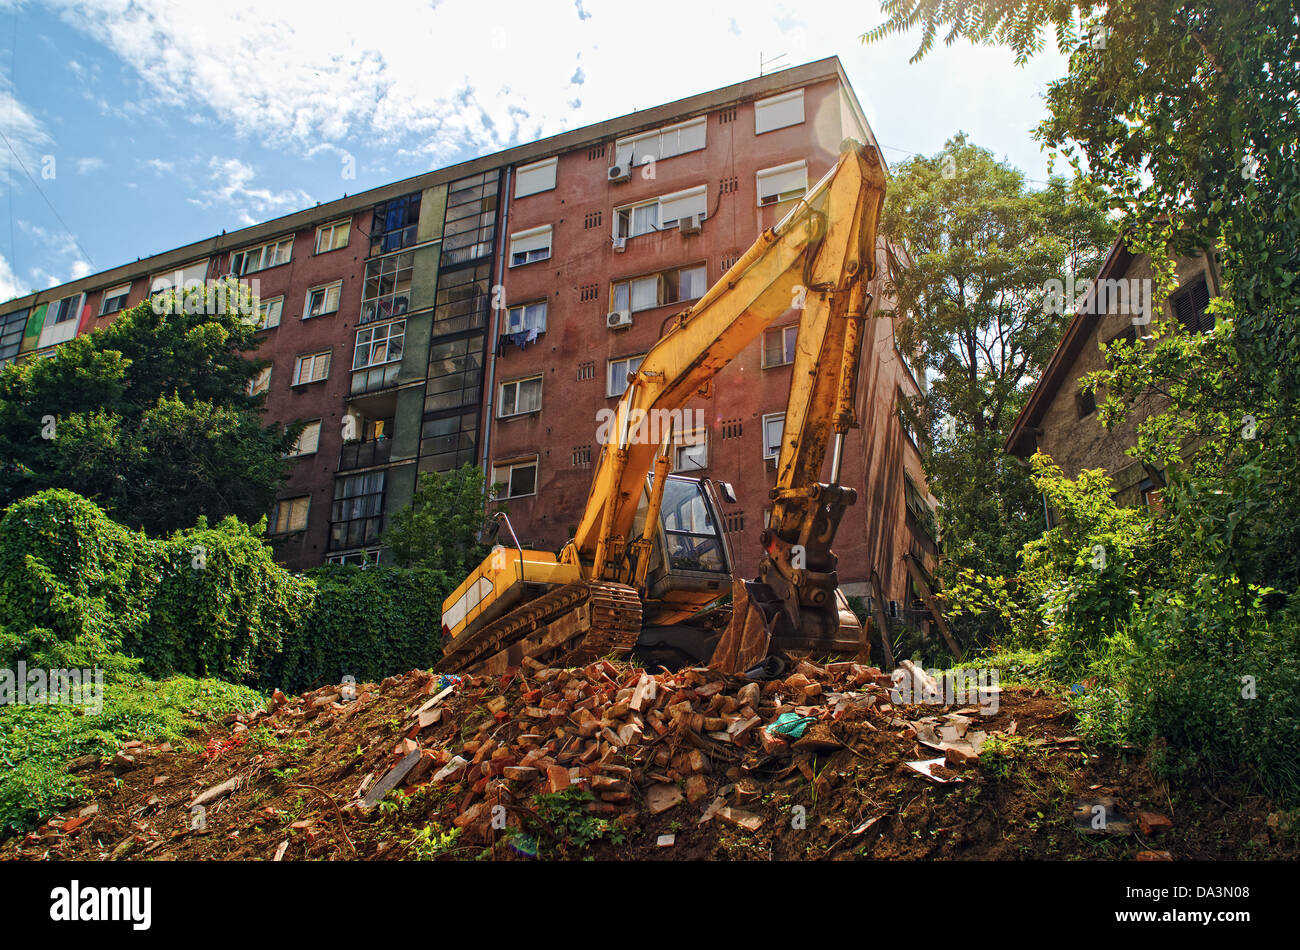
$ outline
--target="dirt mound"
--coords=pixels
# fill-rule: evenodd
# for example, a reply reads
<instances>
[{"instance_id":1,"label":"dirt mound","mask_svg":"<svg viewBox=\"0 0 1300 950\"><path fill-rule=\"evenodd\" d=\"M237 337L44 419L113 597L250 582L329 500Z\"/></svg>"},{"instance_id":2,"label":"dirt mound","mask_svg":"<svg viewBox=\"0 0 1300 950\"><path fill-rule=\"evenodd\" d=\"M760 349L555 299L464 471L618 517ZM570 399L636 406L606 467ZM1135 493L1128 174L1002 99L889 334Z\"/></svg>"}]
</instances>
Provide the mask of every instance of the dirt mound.
<instances>
[{"instance_id":1,"label":"dirt mound","mask_svg":"<svg viewBox=\"0 0 1300 950\"><path fill-rule=\"evenodd\" d=\"M1071 731L1070 715L1058 699L1035 690L1003 690L989 705L900 704L888 676L858 663L802 664L782 679L759 682L700 669L654 674L628 664L602 661L578 669L524 668L498 678L441 676L419 671L361 687L335 686L290 699L277 693L266 711L234 716L196 752L130 743L111 760L73 762L86 773L89 799L0 850L5 859L346 859L582 857L662 859L1135 857L1144 852L1183 857L1295 856L1291 817L1258 799L1228 798L1225 790L1170 793L1137 762L1089 751ZM1096 800L1125 818L1096 827Z\"/></svg>"}]
</instances>

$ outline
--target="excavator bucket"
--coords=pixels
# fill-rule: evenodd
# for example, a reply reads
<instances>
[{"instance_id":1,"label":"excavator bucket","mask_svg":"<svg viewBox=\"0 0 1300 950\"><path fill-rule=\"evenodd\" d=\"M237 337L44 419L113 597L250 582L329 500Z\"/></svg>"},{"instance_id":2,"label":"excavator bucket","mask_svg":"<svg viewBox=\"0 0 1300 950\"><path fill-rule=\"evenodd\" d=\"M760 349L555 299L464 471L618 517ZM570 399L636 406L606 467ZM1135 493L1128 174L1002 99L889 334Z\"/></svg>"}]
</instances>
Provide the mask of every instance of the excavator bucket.
<instances>
[{"instance_id":1,"label":"excavator bucket","mask_svg":"<svg viewBox=\"0 0 1300 950\"><path fill-rule=\"evenodd\" d=\"M718 644L710 663L710 667L724 673L737 674L751 669L767 656L775 628L780 624L788 625L783 613L780 601L766 584L736 578L733 582L732 617Z\"/></svg>"}]
</instances>

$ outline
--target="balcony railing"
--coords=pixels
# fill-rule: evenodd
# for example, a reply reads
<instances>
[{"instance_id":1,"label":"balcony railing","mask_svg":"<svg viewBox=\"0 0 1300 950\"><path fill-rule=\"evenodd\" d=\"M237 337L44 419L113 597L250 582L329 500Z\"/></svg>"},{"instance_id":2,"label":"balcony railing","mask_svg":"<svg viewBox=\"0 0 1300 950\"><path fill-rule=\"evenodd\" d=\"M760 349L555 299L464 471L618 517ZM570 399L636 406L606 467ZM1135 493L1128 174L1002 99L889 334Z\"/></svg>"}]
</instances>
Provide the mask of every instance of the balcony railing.
<instances>
[{"instance_id":1,"label":"balcony railing","mask_svg":"<svg viewBox=\"0 0 1300 950\"><path fill-rule=\"evenodd\" d=\"M385 464L390 460L392 439L385 439L347 444L343 445L340 453L339 470L343 471Z\"/></svg>"}]
</instances>

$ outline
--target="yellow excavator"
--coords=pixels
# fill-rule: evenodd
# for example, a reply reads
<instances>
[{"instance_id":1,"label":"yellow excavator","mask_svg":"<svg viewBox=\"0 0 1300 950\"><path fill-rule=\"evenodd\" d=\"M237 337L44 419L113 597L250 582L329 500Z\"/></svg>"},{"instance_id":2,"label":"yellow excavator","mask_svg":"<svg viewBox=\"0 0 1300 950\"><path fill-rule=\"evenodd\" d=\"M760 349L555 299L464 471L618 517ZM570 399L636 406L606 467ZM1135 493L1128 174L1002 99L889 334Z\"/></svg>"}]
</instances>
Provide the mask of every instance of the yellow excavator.
<instances>
[{"instance_id":1,"label":"yellow excavator","mask_svg":"<svg viewBox=\"0 0 1300 950\"><path fill-rule=\"evenodd\" d=\"M574 665L635 650L648 663L705 663L734 674L765 664L773 676L790 654L858 653L862 629L839 588L832 543L845 508L856 501L855 489L839 484L846 432L853 426L864 326L872 299L866 288L875 273L877 225L885 192L886 171L876 149L847 139L837 163L775 227L765 230L745 254L691 307L679 315L630 377L594 474L590 495L576 532L558 554L498 546L443 603L443 671L503 672L530 657L549 665ZM677 419L692 396L709 390L714 376L767 328L794 308L800 318L769 525L760 536L765 551L755 580L732 578L733 560L721 519L721 500L736 501L730 485L669 474L673 427L655 421ZM829 483L820 482L828 450L832 453Z\"/></svg>"}]
</instances>

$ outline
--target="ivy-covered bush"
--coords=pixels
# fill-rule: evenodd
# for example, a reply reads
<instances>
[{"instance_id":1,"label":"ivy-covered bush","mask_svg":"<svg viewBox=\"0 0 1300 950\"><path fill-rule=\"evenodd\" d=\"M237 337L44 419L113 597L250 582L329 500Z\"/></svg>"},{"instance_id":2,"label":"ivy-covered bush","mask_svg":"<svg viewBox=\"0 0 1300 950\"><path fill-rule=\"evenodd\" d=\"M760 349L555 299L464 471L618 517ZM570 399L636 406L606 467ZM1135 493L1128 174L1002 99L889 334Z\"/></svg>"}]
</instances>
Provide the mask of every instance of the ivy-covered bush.
<instances>
[{"instance_id":1,"label":"ivy-covered bush","mask_svg":"<svg viewBox=\"0 0 1300 950\"><path fill-rule=\"evenodd\" d=\"M434 568L328 567L298 575L276 564L262 536L263 525L249 526L229 517L214 527L201 518L195 528L157 540L118 525L90 501L67 490L47 490L10 506L0 521L0 665L13 666L21 659L30 667L100 667L111 677L137 669L155 679L176 675L213 678L260 688L296 691L353 675L359 682L434 664L440 655L441 603L458 581Z\"/></svg>"},{"instance_id":2,"label":"ivy-covered bush","mask_svg":"<svg viewBox=\"0 0 1300 950\"><path fill-rule=\"evenodd\" d=\"M149 623L148 594L157 581L151 540L116 523L92 502L68 490L47 490L12 504L0 520L0 615L4 625L0 633L0 664L11 668L18 659L48 667L83 667L118 651L126 640L138 640Z\"/></svg>"},{"instance_id":3,"label":"ivy-covered bush","mask_svg":"<svg viewBox=\"0 0 1300 950\"><path fill-rule=\"evenodd\" d=\"M377 681L393 673L432 666L440 656L441 603L458 582L441 571L426 568L364 567L332 565L306 572L314 588L314 601L283 650L262 675L263 686L296 691L324 683L339 683L343 676L352 675L358 682Z\"/></svg>"}]
</instances>

